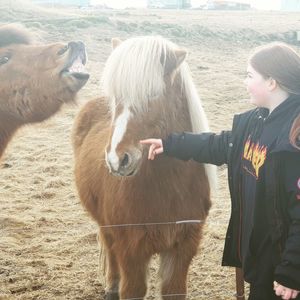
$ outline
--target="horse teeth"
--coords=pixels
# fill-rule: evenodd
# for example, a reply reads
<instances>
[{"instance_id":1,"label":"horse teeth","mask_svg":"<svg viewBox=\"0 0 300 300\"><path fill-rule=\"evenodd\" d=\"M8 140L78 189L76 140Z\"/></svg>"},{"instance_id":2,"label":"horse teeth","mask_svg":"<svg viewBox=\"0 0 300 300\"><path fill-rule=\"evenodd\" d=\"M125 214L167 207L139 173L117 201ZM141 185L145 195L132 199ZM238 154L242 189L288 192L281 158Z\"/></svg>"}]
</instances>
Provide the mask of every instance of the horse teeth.
<instances>
[{"instance_id":1,"label":"horse teeth","mask_svg":"<svg viewBox=\"0 0 300 300\"><path fill-rule=\"evenodd\" d=\"M69 69L70 72L73 73L84 73L86 71L84 65L82 64L82 60L78 57L73 63L71 67Z\"/></svg>"}]
</instances>

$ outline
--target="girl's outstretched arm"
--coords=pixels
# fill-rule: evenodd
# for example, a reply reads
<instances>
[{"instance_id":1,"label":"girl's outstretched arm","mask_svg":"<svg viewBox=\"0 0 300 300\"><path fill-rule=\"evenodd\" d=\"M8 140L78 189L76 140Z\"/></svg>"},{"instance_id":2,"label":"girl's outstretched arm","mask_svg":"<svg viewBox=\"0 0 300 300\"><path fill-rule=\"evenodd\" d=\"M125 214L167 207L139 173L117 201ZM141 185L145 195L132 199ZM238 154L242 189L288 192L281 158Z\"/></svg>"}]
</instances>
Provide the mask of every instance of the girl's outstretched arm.
<instances>
[{"instance_id":1,"label":"girl's outstretched arm","mask_svg":"<svg viewBox=\"0 0 300 300\"><path fill-rule=\"evenodd\" d=\"M175 133L171 134L165 139L151 138L140 141L143 145L150 145L147 159L154 160L156 155L163 153L171 157L174 157L186 161L192 159L198 162L219 165L226 164L228 159L228 151L231 146L232 148L231 135L231 131L223 131L219 134L209 133L202 133L198 134L185 132L179 134Z\"/></svg>"}]
</instances>

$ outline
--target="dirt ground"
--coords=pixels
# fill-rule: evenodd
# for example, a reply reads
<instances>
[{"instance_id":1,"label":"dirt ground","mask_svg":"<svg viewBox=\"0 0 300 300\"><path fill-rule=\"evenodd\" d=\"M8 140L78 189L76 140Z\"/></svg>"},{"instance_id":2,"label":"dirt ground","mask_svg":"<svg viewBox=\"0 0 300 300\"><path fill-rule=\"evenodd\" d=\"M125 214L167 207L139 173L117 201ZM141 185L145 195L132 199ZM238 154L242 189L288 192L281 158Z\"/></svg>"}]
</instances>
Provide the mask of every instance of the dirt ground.
<instances>
[{"instance_id":1,"label":"dirt ground","mask_svg":"<svg viewBox=\"0 0 300 300\"><path fill-rule=\"evenodd\" d=\"M300 28L300 14L275 12L234 12L163 10L102 10L54 8L43 8L18 0L0 0L0 24L18 22L23 24L34 32L38 41L43 42L81 40L86 44L89 58L88 68L91 78L78 97L77 105L65 106L58 115L39 125L25 127L19 131L6 151L0 171L0 299L103 299L105 283L98 267L99 249L96 239L97 227L81 206L74 184L73 173L73 157L70 139L70 133L75 115L87 101L101 94L99 84L102 68L111 50L110 41L112 37L126 38L139 35L162 35L188 50L188 62L210 123L211 130L216 132L230 128L233 115L251 108L247 101L247 94L243 85L248 55L255 46L278 40L290 43L298 50L295 31ZM219 167L218 172L219 182L199 252L193 261L189 274L188 299L234 299L235 287L234 269L220 267L225 234L230 212L230 202L227 184L226 167ZM159 299L159 290L157 282L157 263L155 258L149 271L149 291L147 299Z\"/></svg>"}]
</instances>

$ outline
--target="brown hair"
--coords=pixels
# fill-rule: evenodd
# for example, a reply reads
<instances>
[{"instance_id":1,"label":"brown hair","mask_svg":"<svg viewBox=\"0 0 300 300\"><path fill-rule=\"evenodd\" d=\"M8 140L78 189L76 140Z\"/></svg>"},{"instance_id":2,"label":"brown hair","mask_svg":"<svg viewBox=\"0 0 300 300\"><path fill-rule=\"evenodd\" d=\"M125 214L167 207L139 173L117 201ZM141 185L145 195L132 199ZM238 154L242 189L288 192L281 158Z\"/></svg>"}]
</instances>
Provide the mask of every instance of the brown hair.
<instances>
[{"instance_id":1,"label":"brown hair","mask_svg":"<svg viewBox=\"0 0 300 300\"><path fill-rule=\"evenodd\" d=\"M266 78L272 77L280 85L282 89L291 94L300 95L300 57L294 49L283 43L273 43L262 47L257 48L254 53L249 60L250 65L259 73Z\"/></svg>"},{"instance_id":2,"label":"brown hair","mask_svg":"<svg viewBox=\"0 0 300 300\"><path fill-rule=\"evenodd\" d=\"M290 136L290 140L292 145L300 150L300 114L295 120L291 129Z\"/></svg>"}]
</instances>

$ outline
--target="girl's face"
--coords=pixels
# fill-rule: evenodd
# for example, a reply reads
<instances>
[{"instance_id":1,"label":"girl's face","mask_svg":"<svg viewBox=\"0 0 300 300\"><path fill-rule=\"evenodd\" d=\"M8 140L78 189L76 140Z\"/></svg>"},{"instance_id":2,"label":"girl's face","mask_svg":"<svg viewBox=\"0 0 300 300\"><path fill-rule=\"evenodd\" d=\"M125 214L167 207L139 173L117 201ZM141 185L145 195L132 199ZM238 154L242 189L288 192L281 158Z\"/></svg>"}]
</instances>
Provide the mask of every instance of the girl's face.
<instances>
[{"instance_id":1,"label":"girl's face","mask_svg":"<svg viewBox=\"0 0 300 300\"><path fill-rule=\"evenodd\" d=\"M247 76L244 82L250 95L250 102L255 105L259 107L268 107L269 100L270 96L269 83L269 79L266 79L259 73L250 65L248 65L247 70Z\"/></svg>"}]
</instances>

